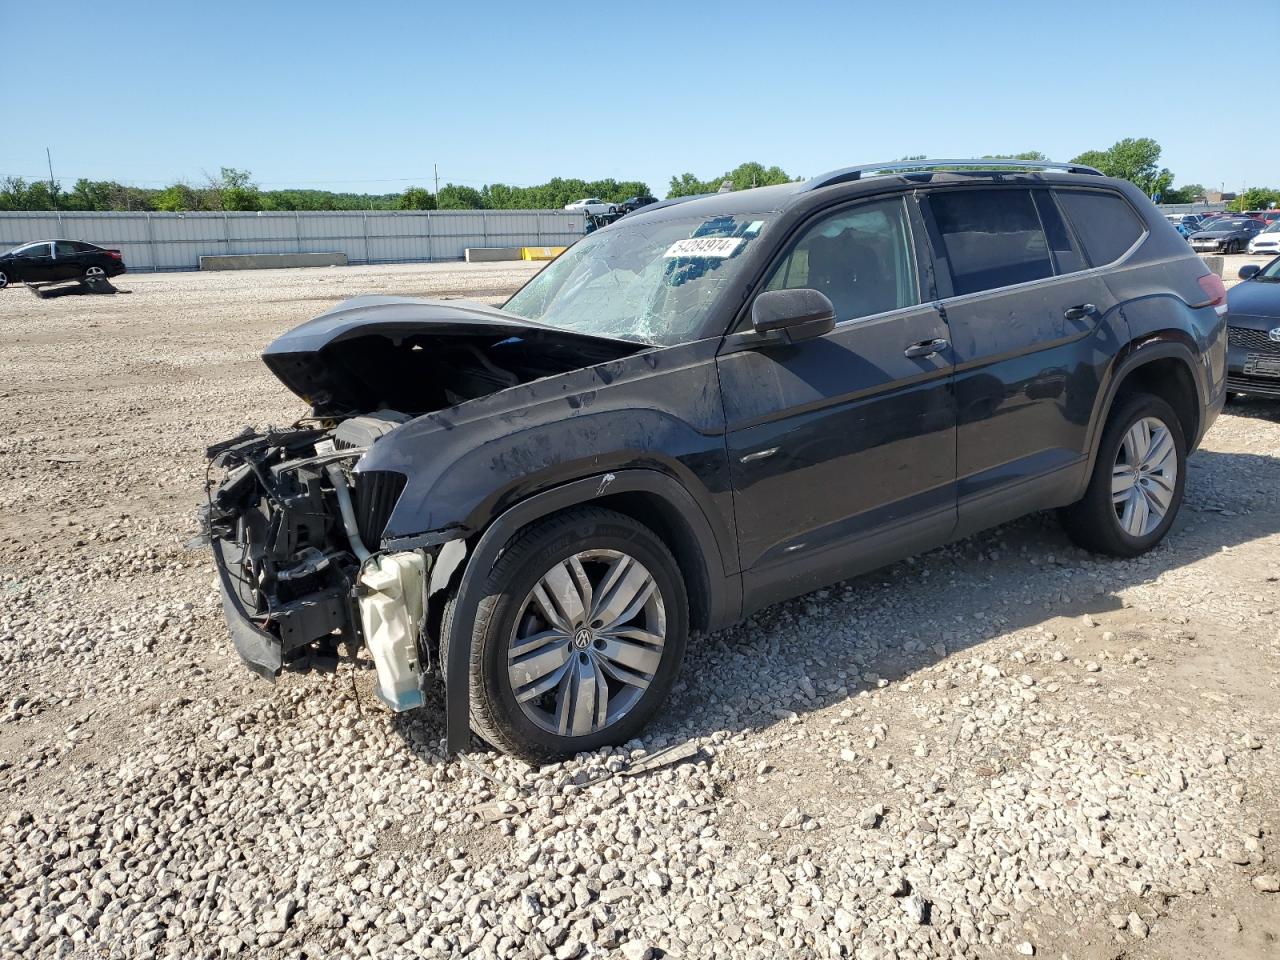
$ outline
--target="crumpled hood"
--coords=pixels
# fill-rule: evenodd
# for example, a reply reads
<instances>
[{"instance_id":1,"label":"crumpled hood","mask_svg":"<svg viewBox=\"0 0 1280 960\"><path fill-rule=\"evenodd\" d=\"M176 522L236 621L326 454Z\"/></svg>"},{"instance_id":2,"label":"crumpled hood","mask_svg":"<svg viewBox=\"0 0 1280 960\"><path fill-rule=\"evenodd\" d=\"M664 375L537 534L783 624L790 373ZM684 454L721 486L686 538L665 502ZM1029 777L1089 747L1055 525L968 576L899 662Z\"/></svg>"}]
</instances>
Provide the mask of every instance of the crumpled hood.
<instances>
[{"instance_id":1,"label":"crumpled hood","mask_svg":"<svg viewBox=\"0 0 1280 960\"><path fill-rule=\"evenodd\" d=\"M462 300L438 300L374 295L352 298L275 339L262 353L263 362L286 387L312 405L315 416L338 417L389 407L409 411L402 402L407 380L423 377L429 356L464 343L483 346L513 340L567 357L582 353L582 366L599 361L601 351L623 355L644 348L642 344L588 335L538 324L483 304Z\"/></svg>"}]
</instances>

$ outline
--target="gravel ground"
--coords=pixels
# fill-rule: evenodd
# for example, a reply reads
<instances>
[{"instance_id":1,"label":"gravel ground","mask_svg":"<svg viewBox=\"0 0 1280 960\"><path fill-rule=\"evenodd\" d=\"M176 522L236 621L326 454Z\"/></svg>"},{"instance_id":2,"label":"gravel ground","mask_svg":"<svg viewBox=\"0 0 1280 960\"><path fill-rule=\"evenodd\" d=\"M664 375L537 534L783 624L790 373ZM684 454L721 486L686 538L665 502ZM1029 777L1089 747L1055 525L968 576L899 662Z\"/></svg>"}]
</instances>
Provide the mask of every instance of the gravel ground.
<instances>
[{"instance_id":1,"label":"gravel ground","mask_svg":"<svg viewBox=\"0 0 1280 960\"><path fill-rule=\"evenodd\" d=\"M0 292L0 407L8 424L0 489L0 947L3 957L587 957L658 958L896 957L1253 958L1280 954L1280 406L1256 401L1231 405L1192 460L1183 517L1164 546L1131 563L1097 559L1071 547L1050 516L1033 517L765 611L737 627L694 642L670 708L640 742L539 770L487 751L445 761L442 702L396 717L375 703L368 660L264 684L241 667L227 638L206 553L188 548L204 473L202 445L251 424L290 422L301 410L255 358L268 339L344 297L367 291L497 298L537 269L529 264L448 265L123 277L126 295L39 300L20 288Z\"/></svg>"}]
</instances>

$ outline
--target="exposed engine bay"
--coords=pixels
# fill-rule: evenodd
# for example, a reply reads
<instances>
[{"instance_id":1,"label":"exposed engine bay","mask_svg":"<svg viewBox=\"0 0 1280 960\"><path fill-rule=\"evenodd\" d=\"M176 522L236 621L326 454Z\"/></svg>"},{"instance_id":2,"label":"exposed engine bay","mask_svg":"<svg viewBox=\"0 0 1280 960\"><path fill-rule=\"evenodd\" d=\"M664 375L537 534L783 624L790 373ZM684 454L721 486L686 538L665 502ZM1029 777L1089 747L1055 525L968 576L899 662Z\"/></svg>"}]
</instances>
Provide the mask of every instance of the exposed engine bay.
<instances>
[{"instance_id":1,"label":"exposed engine bay","mask_svg":"<svg viewBox=\"0 0 1280 960\"><path fill-rule=\"evenodd\" d=\"M431 661L424 633L429 575L434 557L428 550L384 552L383 533L409 478L396 471L355 469L364 455L377 444L394 442L395 430L416 417L535 380L636 352L644 345L539 328L484 306L376 297L349 301L277 339L263 355L265 362L286 386L311 403L311 415L286 429L251 430L207 448L211 467L205 522L221 580L224 610L238 651L254 671L271 678L308 652L332 653L340 642L368 644L378 670L379 697L398 711L421 705L421 680Z\"/></svg>"}]
</instances>

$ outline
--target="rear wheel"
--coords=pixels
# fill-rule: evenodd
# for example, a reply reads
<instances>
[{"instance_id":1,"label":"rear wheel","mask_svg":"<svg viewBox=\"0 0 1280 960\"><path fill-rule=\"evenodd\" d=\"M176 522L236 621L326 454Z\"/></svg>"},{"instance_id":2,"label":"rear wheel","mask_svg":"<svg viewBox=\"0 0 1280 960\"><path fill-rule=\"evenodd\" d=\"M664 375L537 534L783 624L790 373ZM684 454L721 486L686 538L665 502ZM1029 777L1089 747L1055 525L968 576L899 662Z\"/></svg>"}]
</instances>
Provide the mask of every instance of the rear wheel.
<instances>
[{"instance_id":1,"label":"rear wheel","mask_svg":"<svg viewBox=\"0 0 1280 960\"><path fill-rule=\"evenodd\" d=\"M1178 416L1164 399L1148 394L1134 394L1120 402L1108 422L1100 444L1090 483L1082 500L1059 512L1064 528L1074 541L1089 550L1121 557L1132 557L1151 549L1169 532L1182 500L1186 470L1186 443Z\"/></svg>"},{"instance_id":2,"label":"rear wheel","mask_svg":"<svg viewBox=\"0 0 1280 960\"><path fill-rule=\"evenodd\" d=\"M651 530L626 515L599 508L579 508L529 526L512 540L489 575L483 598L475 611L468 673L472 728L494 747L536 762L621 743L635 736L667 699L683 658L688 632L688 601L680 570L669 550ZM445 611L441 636L448 638L453 618L462 614L451 600ZM440 653L447 674L447 646Z\"/></svg>"},{"instance_id":3,"label":"rear wheel","mask_svg":"<svg viewBox=\"0 0 1280 960\"><path fill-rule=\"evenodd\" d=\"M87 267L84 273L84 279L92 281L101 280L106 278L106 272L102 267L94 265Z\"/></svg>"}]
</instances>

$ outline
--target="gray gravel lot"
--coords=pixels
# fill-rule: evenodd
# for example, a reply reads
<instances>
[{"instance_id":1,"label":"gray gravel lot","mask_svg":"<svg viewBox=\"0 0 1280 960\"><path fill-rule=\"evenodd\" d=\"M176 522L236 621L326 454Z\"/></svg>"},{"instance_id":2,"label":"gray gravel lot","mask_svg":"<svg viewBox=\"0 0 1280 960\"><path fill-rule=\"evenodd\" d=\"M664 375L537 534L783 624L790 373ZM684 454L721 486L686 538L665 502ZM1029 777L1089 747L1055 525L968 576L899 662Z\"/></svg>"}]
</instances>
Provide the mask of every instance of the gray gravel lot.
<instances>
[{"instance_id":1,"label":"gray gravel lot","mask_svg":"<svg viewBox=\"0 0 1280 960\"><path fill-rule=\"evenodd\" d=\"M1280 953L1280 403L1233 403L1192 460L1183 515L1166 544L1131 563L1096 559L1071 546L1049 515L1033 517L776 607L693 644L668 713L638 743L540 770L483 750L446 762L440 697L417 713L393 717L374 701L369 661L265 684L242 668L227 638L206 553L187 549L204 476L203 445L252 424L291 422L302 410L255 357L272 337L344 297L371 292L498 299L537 269L534 264L446 265L126 276L121 296L38 299L20 288L0 292L0 455L0 814L0 955L7 957L515 957L732 958L887 957L1258 958Z\"/></svg>"}]
</instances>

